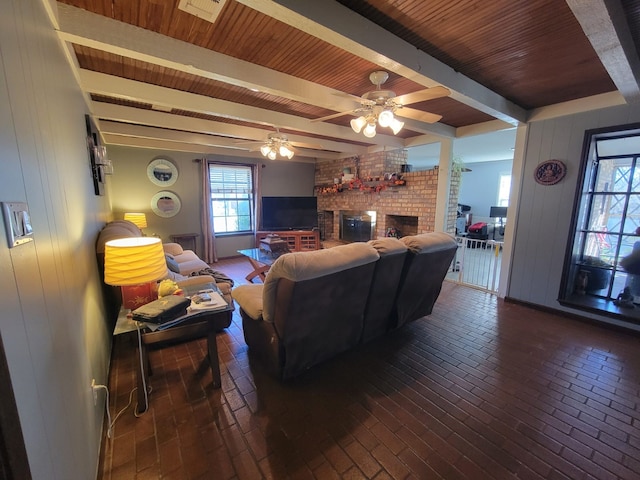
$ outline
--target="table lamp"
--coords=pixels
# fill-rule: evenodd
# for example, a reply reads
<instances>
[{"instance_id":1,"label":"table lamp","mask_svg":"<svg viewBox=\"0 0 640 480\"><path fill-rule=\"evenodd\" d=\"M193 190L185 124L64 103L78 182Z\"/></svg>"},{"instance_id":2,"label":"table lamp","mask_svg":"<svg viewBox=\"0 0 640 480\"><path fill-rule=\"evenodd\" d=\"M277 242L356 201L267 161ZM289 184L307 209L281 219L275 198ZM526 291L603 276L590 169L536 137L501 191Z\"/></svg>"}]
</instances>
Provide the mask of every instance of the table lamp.
<instances>
[{"instance_id":1,"label":"table lamp","mask_svg":"<svg viewBox=\"0 0 640 480\"><path fill-rule=\"evenodd\" d=\"M137 237L112 240L105 243L105 267L104 280L106 284L122 287L123 307L129 309L135 309L157 298L157 281L167 276L167 266L163 247L160 239L153 237Z\"/></svg>"},{"instance_id":2,"label":"table lamp","mask_svg":"<svg viewBox=\"0 0 640 480\"><path fill-rule=\"evenodd\" d=\"M141 230L147 227L147 222L145 213L133 212L128 212L124 214L124 219L133 223Z\"/></svg>"}]
</instances>

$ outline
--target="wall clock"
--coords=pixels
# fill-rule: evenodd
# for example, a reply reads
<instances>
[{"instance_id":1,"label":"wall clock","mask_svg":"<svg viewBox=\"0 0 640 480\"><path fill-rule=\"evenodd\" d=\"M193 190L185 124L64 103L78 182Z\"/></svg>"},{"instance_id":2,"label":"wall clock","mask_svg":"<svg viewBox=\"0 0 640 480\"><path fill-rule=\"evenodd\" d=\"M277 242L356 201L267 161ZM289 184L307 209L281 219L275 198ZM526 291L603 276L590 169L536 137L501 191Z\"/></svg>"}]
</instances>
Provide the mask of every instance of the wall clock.
<instances>
[{"instance_id":1,"label":"wall clock","mask_svg":"<svg viewBox=\"0 0 640 480\"><path fill-rule=\"evenodd\" d=\"M147 175L151 182L159 186L170 186L174 184L178 177L178 171L176 166L170 159L159 157L150 162L147 168Z\"/></svg>"},{"instance_id":2,"label":"wall clock","mask_svg":"<svg viewBox=\"0 0 640 480\"><path fill-rule=\"evenodd\" d=\"M536 182L542 185L554 185L564 178L566 174L566 166L561 160L548 160L539 164L534 172L534 177Z\"/></svg>"}]
</instances>

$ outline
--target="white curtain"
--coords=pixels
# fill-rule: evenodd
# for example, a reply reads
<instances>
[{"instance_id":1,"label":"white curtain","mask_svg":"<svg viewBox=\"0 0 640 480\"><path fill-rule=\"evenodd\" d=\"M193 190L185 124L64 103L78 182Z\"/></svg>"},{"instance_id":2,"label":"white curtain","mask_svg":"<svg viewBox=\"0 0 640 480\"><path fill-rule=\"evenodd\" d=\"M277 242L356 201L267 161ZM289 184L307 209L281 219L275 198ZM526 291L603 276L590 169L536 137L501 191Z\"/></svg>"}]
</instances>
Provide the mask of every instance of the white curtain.
<instances>
[{"instance_id":1,"label":"white curtain","mask_svg":"<svg viewBox=\"0 0 640 480\"><path fill-rule=\"evenodd\" d=\"M211 198L211 192L209 176L209 168L207 158L201 159L201 178L203 195L201 221L201 225L203 236L204 261L209 264L217 262L218 260L215 247L215 234L213 224Z\"/></svg>"}]
</instances>

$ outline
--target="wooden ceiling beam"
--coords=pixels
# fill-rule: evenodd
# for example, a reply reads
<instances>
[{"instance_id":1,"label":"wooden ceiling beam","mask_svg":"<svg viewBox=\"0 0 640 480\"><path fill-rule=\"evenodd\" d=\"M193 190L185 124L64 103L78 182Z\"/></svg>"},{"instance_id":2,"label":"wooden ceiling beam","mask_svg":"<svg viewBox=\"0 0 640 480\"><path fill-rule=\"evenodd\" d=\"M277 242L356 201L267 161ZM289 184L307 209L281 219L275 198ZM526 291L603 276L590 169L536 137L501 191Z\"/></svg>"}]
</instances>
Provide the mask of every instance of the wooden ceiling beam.
<instances>
[{"instance_id":1,"label":"wooden ceiling beam","mask_svg":"<svg viewBox=\"0 0 640 480\"><path fill-rule=\"evenodd\" d=\"M620 0L566 0L573 13L620 93L628 103L635 103L640 102L640 59Z\"/></svg>"},{"instance_id":2,"label":"wooden ceiling beam","mask_svg":"<svg viewBox=\"0 0 640 480\"><path fill-rule=\"evenodd\" d=\"M69 5L58 3L58 8L60 27L58 34L62 39L72 43L214 80L321 107L345 111L355 108L353 100L345 97L342 92L222 54L131 25L85 11Z\"/></svg>"},{"instance_id":3,"label":"wooden ceiling beam","mask_svg":"<svg viewBox=\"0 0 640 480\"><path fill-rule=\"evenodd\" d=\"M362 135L358 135L350 128L321 122L313 123L304 118L213 98L104 74L83 69L80 73L81 85L83 89L92 93L133 101L185 110L208 115L240 120L262 125L273 128L276 126L283 129L288 129L358 142L364 141ZM376 135L375 144L384 145L390 147L401 148L403 143L402 138L386 135Z\"/></svg>"},{"instance_id":4,"label":"wooden ceiling beam","mask_svg":"<svg viewBox=\"0 0 640 480\"><path fill-rule=\"evenodd\" d=\"M450 97L473 108L513 125L526 121L526 110L458 72L431 56L421 51L375 24L336 2L328 0L320 2L316 0L235 0L245 5L315 36L331 44L427 87L442 85L452 90Z\"/></svg>"},{"instance_id":5,"label":"wooden ceiling beam","mask_svg":"<svg viewBox=\"0 0 640 480\"><path fill-rule=\"evenodd\" d=\"M114 134L104 134L108 145L124 146L137 148L194 153L205 155L212 155L235 156L246 158L253 158L268 161L258 152L250 152L217 147L209 147L204 145L194 144L189 144L181 142L167 141L160 139L154 139L134 137ZM310 157L303 155L296 155L291 159L278 157L275 161L297 162L308 163L316 163L316 157Z\"/></svg>"},{"instance_id":6,"label":"wooden ceiling beam","mask_svg":"<svg viewBox=\"0 0 640 480\"><path fill-rule=\"evenodd\" d=\"M142 125L169 132L174 131L178 134L187 135L191 132L202 135L223 137L216 141L221 147L224 137L232 142L238 139L260 141L266 139L269 133L273 133L273 129L262 129L231 124L191 117L100 102L93 102L92 111L95 117L101 121L101 125L126 124L123 129ZM322 145L323 149L335 152L341 152L348 156L365 154L367 149L363 146L298 135L286 134L290 141L305 143L318 143ZM123 133L119 128L118 133Z\"/></svg>"}]
</instances>

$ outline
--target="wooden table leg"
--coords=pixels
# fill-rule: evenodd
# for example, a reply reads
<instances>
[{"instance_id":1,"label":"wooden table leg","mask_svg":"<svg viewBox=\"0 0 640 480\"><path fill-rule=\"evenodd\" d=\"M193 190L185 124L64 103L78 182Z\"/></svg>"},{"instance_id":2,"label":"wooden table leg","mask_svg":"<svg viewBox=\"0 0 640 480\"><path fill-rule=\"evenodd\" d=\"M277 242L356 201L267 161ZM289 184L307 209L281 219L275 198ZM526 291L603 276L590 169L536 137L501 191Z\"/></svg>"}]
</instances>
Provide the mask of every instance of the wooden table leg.
<instances>
[{"instance_id":1,"label":"wooden table leg","mask_svg":"<svg viewBox=\"0 0 640 480\"><path fill-rule=\"evenodd\" d=\"M221 376L219 362L217 345L216 332L211 323L209 329L207 333L207 337L208 357L212 374L212 383L214 388L221 388Z\"/></svg>"},{"instance_id":2,"label":"wooden table leg","mask_svg":"<svg viewBox=\"0 0 640 480\"><path fill-rule=\"evenodd\" d=\"M253 278L258 277L264 282L266 276L266 272L269 270L270 266L266 265L263 265L248 257L247 258L254 269L254 270L245 277L247 281L252 282Z\"/></svg>"}]
</instances>

